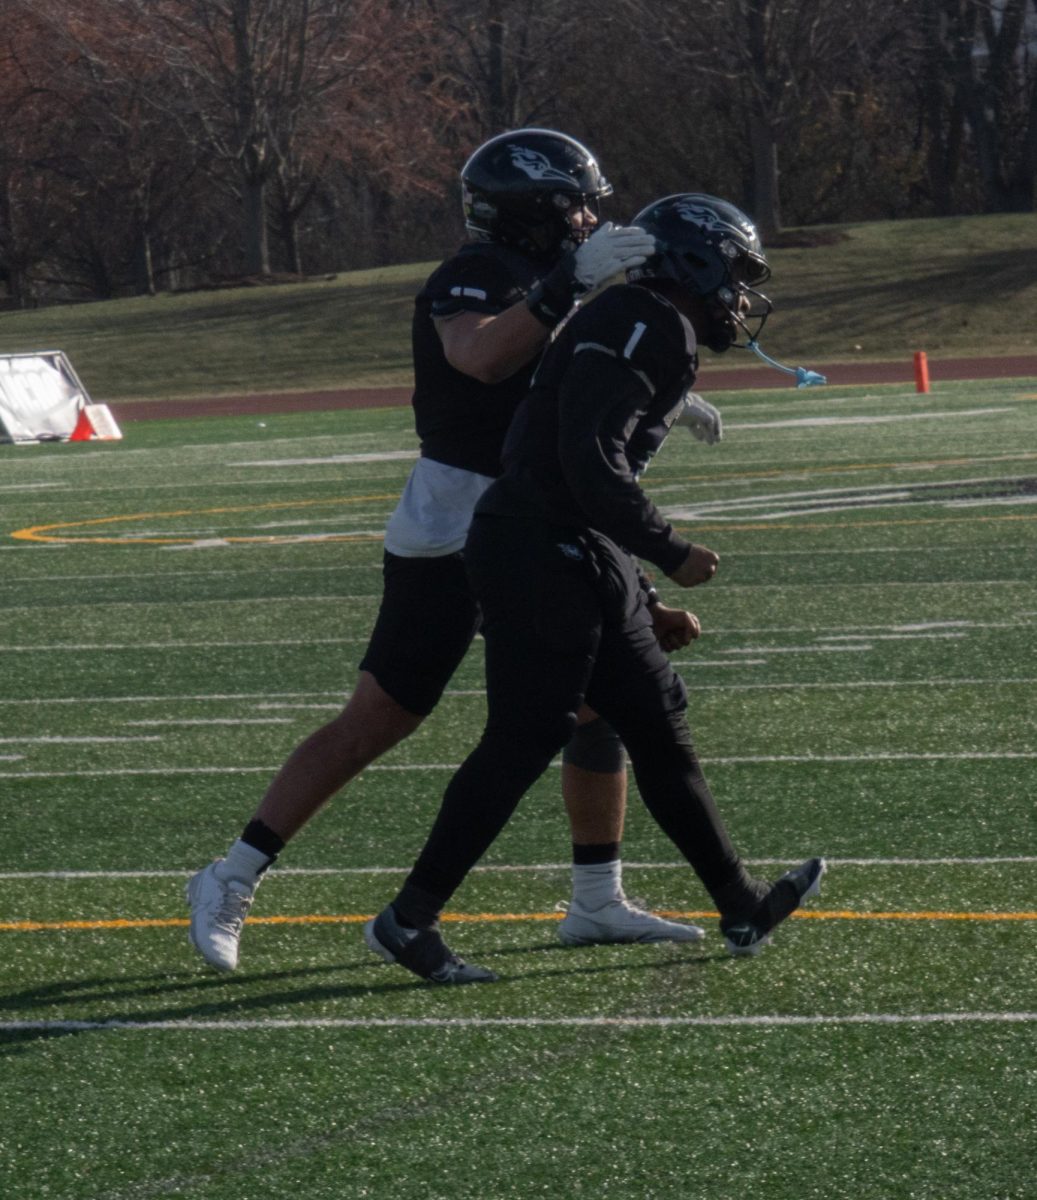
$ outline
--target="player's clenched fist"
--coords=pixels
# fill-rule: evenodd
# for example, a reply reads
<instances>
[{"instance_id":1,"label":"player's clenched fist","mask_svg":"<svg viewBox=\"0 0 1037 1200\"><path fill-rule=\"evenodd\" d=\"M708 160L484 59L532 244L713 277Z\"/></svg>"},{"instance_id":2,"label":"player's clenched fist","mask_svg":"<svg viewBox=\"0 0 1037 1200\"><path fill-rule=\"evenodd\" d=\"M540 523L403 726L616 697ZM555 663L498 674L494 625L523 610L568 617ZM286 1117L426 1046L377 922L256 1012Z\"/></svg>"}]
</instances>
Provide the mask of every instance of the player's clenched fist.
<instances>
[{"instance_id":1,"label":"player's clenched fist","mask_svg":"<svg viewBox=\"0 0 1037 1200\"><path fill-rule=\"evenodd\" d=\"M692 544L687 557L678 569L668 577L681 587L689 588L708 582L716 572L720 557L713 551L703 546Z\"/></svg>"}]
</instances>

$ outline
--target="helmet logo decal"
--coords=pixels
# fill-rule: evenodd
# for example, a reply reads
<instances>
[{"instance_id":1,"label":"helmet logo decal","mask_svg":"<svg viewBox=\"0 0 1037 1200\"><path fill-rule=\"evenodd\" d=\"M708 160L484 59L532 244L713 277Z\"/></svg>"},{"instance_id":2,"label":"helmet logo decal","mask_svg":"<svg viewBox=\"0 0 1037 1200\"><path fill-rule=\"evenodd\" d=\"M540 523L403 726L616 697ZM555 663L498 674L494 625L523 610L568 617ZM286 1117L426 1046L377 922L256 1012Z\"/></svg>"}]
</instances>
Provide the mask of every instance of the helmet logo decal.
<instances>
[{"instance_id":1,"label":"helmet logo decal","mask_svg":"<svg viewBox=\"0 0 1037 1200\"><path fill-rule=\"evenodd\" d=\"M714 233L745 233L733 225L725 221L712 209L702 206L697 206L686 201L675 206L675 210L683 220L699 225L709 232Z\"/></svg>"},{"instance_id":2,"label":"helmet logo decal","mask_svg":"<svg viewBox=\"0 0 1037 1200\"><path fill-rule=\"evenodd\" d=\"M539 181L557 181L569 184L573 183L572 176L553 166L543 153L513 142L509 147L512 165L532 179Z\"/></svg>"}]
</instances>

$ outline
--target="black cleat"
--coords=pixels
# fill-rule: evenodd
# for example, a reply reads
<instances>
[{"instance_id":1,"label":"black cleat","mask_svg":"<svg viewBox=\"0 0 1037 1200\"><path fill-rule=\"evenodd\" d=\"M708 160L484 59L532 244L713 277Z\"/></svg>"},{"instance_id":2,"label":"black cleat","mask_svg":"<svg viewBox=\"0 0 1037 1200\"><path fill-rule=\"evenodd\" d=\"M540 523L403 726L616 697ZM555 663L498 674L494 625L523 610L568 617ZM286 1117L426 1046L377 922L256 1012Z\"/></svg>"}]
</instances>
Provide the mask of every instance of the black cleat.
<instances>
[{"instance_id":1,"label":"black cleat","mask_svg":"<svg viewBox=\"0 0 1037 1200\"><path fill-rule=\"evenodd\" d=\"M799 907L804 900L819 893L821 879L826 869L824 858L814 857L787 872L760 898L754 911L747 917L743 915L722 917L720 927L728 952L734 956L754 956L770 941L770 932Z\"/></svg>"},{"instance_id":2,"label":"black cleat","mask_svg":"<svg viewBox=\"0 0 1037 1200\"><path fill-rule=\"evenodd\" d=\"M407 928L399 924L394 908L390 905L364 926L364 940L369 948L389 963L396 962L425 980L438 984L459 984L493 982L499 978L492 971L466 963L451 951L436 928L421 930Z\"/></svg>"}]
</instances>

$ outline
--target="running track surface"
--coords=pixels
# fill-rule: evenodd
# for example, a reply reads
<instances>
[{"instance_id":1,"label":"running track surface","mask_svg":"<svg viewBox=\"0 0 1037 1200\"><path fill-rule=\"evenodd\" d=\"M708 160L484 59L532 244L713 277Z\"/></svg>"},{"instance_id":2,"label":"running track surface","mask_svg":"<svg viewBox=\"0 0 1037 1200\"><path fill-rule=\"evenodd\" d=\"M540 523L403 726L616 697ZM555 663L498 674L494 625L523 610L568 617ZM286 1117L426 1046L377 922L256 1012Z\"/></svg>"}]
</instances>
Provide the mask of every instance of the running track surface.
<instances>
[{"instance_id":1,"label":"running track surface","mask_svg":"<svg viewBox=\"0 0 1037 1200\"><path fill-rule=\"evenodd\" d=\"M109 407L119 423L145 419L230 415L259 415L290 412L391 407L410 404L411 387L382 387L190 398L159 401L112 402ZM928 359L931 384L952 380L1037 377L1037 356L1014 356L997 358L947 359ZM810 365L826 376L830 385L840 386L914 382L914 361L906 359L890 362L865 362ZM774 369L765 367L723 368L711 371L707 365L697 386L705 395L722 390L791 387L791 378Z\"/></svg>"}]
</instances>

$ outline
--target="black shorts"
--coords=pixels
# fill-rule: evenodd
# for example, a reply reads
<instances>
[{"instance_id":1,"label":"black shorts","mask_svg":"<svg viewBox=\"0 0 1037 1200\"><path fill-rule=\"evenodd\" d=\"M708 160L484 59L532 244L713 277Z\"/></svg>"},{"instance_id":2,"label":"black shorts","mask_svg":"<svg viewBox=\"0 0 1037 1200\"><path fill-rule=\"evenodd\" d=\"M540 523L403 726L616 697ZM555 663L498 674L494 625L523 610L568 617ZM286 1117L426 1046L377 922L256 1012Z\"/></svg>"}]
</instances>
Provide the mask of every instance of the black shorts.
<instances>
[{"instance_id":1,"label":"black shorts","mask_svg":"<svg viewBox=\"0 0 1037 1200\"><path fill-rule=\"evenodd\" d=\"M368 647L360 664L397 703L415 715L426 716L436 707L447 685L468 650L480 626L480 611L469 586L461 553L432 558L412 558L383 553L383 597Z\"/></svg>"},{"instance_id":2,"label":"black shorts","mask_svg":"<svg viewBox=\"0 0 1037 1200\"><path fill-rule=\"evenodd\" d=\"M645 727L661 727L682 719L687 697L684 685L657 640L633 558L595 530L573 531L532 520L476 514L466 544L467 568L483 607L489 720L503 729L534 726L560 730L584 702L613 726L629 749ZM560 736L559 747L569 738Z\"/></svg>"}]
</instances>

